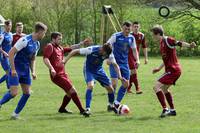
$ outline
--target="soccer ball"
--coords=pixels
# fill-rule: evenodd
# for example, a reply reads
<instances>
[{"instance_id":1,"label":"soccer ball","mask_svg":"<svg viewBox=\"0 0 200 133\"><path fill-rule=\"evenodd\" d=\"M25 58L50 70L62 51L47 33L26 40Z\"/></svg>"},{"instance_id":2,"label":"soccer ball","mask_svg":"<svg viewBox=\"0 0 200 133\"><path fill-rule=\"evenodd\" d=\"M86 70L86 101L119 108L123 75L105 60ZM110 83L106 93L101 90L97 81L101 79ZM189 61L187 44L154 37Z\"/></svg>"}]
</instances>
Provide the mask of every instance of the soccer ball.
<instances>
[{"instance_id":1,"label":"soccer ball","mask_svg":"<svg viewBox=\"0 0 200 133\"><path fill-rule=\"evenodd\" d=\"M118 110L118 114L121 115L128 115L130 112L130 110L128 106L127 105L123 105L123 104L119 106Z\"/></svg>"}]
</instances>

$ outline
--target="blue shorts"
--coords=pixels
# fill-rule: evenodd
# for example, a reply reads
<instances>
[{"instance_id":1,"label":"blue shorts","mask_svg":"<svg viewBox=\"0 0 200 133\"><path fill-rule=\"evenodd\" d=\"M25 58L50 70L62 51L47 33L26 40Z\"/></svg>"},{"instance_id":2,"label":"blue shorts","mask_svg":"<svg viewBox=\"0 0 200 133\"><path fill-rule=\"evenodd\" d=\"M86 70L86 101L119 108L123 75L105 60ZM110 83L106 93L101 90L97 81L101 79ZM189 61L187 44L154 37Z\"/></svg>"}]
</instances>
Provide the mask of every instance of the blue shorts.
<instances>
[{"instance_id":1,"label":"blue shorts","mask_svg":"<svg viewBox=\"0 0 200 133\"><path fill-rule=\"evenodd\" d=\"M86 70L84 67L84 76L86 83L88 83L92 81L97 80L103 87L111 85L111 81L110 80L106 74L103 68L98 70L95 72L93 72L89 70Z\"/></svg>"},{"instance_id":2,"label":"blue shorts","mask_svg":"<svg viewBox=\"0 0 200 133\"><path fill-rule=\"evenodd\" d=\"M130 78L130 72L128 64L126 65L119 65L119 66L121 73L122 77L126 79L127 80L131 79ZM118 75L116 71L115 70L114 66L112 64L109 66L110 74L111 78L118 78Z\"/></svg>"},{"instance_id":3,"label":"blue shorts","mask_svg":"<svg viewBox=\"0 0 200 133\"><path fill-rule=\"evenodd\" d=\"M4 56L2 56L1 58L1 62L2 68L5 70L3 71L8 71L10 69L10 65L9 58Z\"/></svg>"},{"instance_id":4,"label":"blue shorts","mask_svg":"<svg viewBox=\"0 0 200 133\"><path fill-rule=\"evenodd\" d=\"M18 86L20 82L20 84L32 85L31 84L31 80L30 71L31 70L28 69L24 70L24 72L20 72L16 70L17 72L17 76L13 77L11 74L11 70L9 73L8 78L8 82L10 86Z\"/></svg>"}]
</instances>

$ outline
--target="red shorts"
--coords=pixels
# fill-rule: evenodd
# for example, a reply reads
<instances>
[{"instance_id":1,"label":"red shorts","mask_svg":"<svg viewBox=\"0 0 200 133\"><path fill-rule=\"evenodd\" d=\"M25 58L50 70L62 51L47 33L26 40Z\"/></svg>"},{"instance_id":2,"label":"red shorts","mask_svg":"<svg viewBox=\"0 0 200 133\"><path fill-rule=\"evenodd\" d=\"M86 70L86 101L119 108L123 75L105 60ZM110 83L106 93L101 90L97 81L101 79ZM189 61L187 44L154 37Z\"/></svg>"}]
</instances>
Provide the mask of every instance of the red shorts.
<instances>
[{"instance_id":1,"label":"red shorts","mask_svg":"<svg viewBox=\"0 0 200 133\"><path fill-rule=\"evenodd\" d=\"M178 80L181 75L181 74L180 70L179 72L167 72L162 75L162 76L157 80L163 84L168 85L175 85L176 81Z\"/></svg>"},{"instance_id":2,"label":"red shorts","mask_svg":"<svg viewBox=\"0 0 200 133\"><path fill-rule=\"evenodd\" d=\"M67 74L63 74L61 75L57 75L54 77L51 76L51 78L52 82L53 82L60 87L61 87L67 94L72 87L73 87L72 83Z\"/></svg>"}]
</instances>

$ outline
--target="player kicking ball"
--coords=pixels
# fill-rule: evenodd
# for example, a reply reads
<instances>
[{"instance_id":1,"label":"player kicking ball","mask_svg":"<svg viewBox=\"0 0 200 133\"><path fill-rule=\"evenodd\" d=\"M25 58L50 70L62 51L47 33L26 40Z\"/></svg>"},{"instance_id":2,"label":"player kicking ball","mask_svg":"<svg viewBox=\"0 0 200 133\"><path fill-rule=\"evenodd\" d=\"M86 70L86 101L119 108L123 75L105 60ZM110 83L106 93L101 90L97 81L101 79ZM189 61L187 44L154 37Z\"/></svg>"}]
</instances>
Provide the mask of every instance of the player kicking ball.
<instances>
[{"instance_id":1,"label":"player kicking ball","mask_svg":"<svg viewBox=\"0 0 200 133\"><path fill-rule=\"evenodd\" d=\"M10 86L10 90L6 93L0 101L0 107L16 96L18 93L18 89L20 83L22 90L23 94L20 99L16 108L11 117L11 119L18 119L20 113L26 104L30 96L31 84L31 74L34 81L36 78L35 63L35 59L40 46L39 40L43 39L47 30L47 26L40 22L37 22L35 26L35 30L32 34L28 35L25 36L19 39L16 44L12 48L9 53L9 59L11 66L11 70L9 71L8 80Z\"/></svg>"},{"instance_id":2,"label":"player kicking ball","mask_svg":"<svg viewBox=\"0 0 200 133\"><path fill-rule=\"evenodd\" d=\"M81 45L87 45L90 41L91 40L87 39L82 42L81 42L78 44L73 45L69 48L64 48L61 46L62 38L62 34L58 32L55 32L51 34L51 41L44 49L44 54L43 52L44 57L44 61L45 65L49 68L50 76L53 83L54 83L63 89L65 92L66 93L63 99L62 105L60 107L58 111L60 113L73 113L65 108L71 100L71 98L78 108L81 114L85 116L89 116L89 114L83 109L82 105L75 88L72 84L71 80L70 80L68 75L65 71L65 67L63 63L64 58L64 54L67 53L71 52L71 50L75 49L80 48Z\"/></svg>"},{"instance_id":3,"label":"player kicking ball","mask_svg":"<svg viewBox=\"0 0 200 133\"><path fill-rule=\"evenodd\" d=\"M135 38L130 34L131 30L131 27L132 23L128 22L124 22L122 26L122 31L114 34L111 37L108 41L108 43L112 45L113 51L114 56L117 63L120 69L122 77L127 80L121 85L121 86L118 91L117 98L114 103L115 108L115 112L117 111L121 101L126 93L127 90L129 85L130 72L128 62L128 54L130 49L132 50L134 58L135 58L136 62L136 66L138 67L140 63L139 60L139 58L137 50ZM118 78L119 78L115 69L114 68L113 64L110 64L110 73L112 80L112 84L115 90L117 88Z\"/></svg>"},{"instance_id":4,"label":"player kicking ball","mask_svg":"<svg viewBox=\"0 0 200 133\"><path fill-rule=\"evenodd\" d=\"M197 45L193 42L191 44L184 42L180 41L176 41L174 38L165 36L164 33L163 27L158 25L154 27L151 30L153 34L153 37L155 40L160 42L160 50L163 62L158 68L153 69L153 74L157 73L158 72L163 68L165 68L165 73L158 79L153 88L161 105L163 109L162 113L161 113L160 117L172 116L176 116L176 111L174 107L173 98L171 93L169 90L169 88L173 85L174 85L181 75L181 67L178 61L176 53L176 46L193 48ZM166 99L170 107L170 109L168 109L166 103Z\"/></svg>"},{"instance_id":5,"label":"player kicking ball","mask_svg":"<svg viewBox=\"0 0 200 133\"><path fill-rule=\"evenodd\" d=\"M84 77L87 85L86 94L86 108L88 113L91 114L90 110L92 98L92 92L94 87L95 81L96 80L107 90L108 94L108 104L107 109L109 112L113 111L114 94L114 90L113 88L110 80L106 74L102 66L105 59L108 59L110 62L114 67L118 75L119 79L123 82L124 82L123 78L121 76L120 70L118 66L112 53L112 48L110 44L105 44L102 46L93 46L85 48L74 50L66 57L65 62L65 63L73 56L77 54L84 55L86 55L86 59L83 72L84 72Z\"/></svg>"}]
</instances>

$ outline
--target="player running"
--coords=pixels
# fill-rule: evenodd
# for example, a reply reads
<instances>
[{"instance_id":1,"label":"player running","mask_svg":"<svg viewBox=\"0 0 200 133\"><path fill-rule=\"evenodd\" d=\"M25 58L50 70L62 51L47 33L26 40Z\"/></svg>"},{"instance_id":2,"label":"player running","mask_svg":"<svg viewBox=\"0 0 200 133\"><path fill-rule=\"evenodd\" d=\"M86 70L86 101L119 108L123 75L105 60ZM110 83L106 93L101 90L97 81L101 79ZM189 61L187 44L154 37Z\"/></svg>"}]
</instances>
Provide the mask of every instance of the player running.
<instances>
[{"instance_id":1,"label":"player running","mask_svg":"<svg viewBox=\"0 0 200 133\"><path fill-rule=\"evenodd\" d=\"M14 46L14 44L22 37L26 35L23 33L23 23L21 22L17 22L16 25L16 33L13 34L13 37L12 46Z\"/></svg>"},{"instance_id":2,"label":"player running","mask_svg":"<svg viewBox=\"0 0 200 133\"><path fill-rule=\"evenodd\" d=\"M0 79L0 83L4 82L5 80L6 82L7 88L9 88L8 78L9 68L10 70L10 65L8 56L8 52L10 51L12 44L13 39L11 31L12 27L12 22L11 20L7 20L3 23L5 24L4 27L5 30L4 31L2 34L2 43L0 45L3 51L1 52L4 52L4 50L7 54L4 53L1 58L1 63L3 70L7 73L2 77Z\"/></svg>"},{"instance_id":3,"label":"player running","mask_svg":"<svg viewBox=\"0 0 200 133\"><path fill-rule=\"evenodd\" d=\"M171 93L169 90L169 88L173 85L174 85L181 75L181 67L178 61L176 53L176 46L184 47L188 47L192 48L196 46L197 45L193 42L190 44L180 41L176 41L174 38L165 36L164 33L163 27L158 25L154 27L151 30L153 34L153 37L155 40L160 42L160 50L163 62L158 68L153 69L153 74L154 74L158 72L163 68L165 68L165 73L158 79L153 88L161 105L163 109L162 113L161 113L160 117L171 116L176 116L176 111L174 107L173 98ZM168 109L165 101L166 99L170 107L170 109Z\"/></svg>"},{"instance_id":4,"label":"player running","mask_svg":"<svg viewBox=\"0 0 200 133\"><path fill-rule=\"evenodd\" d=\"M39 40L40 40L44 37L47 30L47 26L40 22L37 22L35 26L35 30L32 34L28 35L25 36L19 39L16 44L12 48L9 53L9 59L11 66L8 77L8 81L10 86L10 90L6 93L0 101L0 107L18 94L18 88L20 83L23 93L23 94L20 99L16 108L11 117L11 119L17 119L19 118L19 114L22 110L26 104L30 96L31 82L31 75L34 80L36 79L35 60L38 51L40 47L40 45Z\"/></svg>"},{"instance_id":5,"label":"player running","mask_svg":"<svg viewBox=\"0 0 200 133\"><path fill-rule=\"evenodd\" d=\"M134 23L133 21L132 28L132 33L131 33L135 38L137 46L138 56L140 52L140 48L142 44L142 46L145 60L145 64L149 63L148 62L148 55L147 46L144 34L141 32L140 31L140 26L139 22L135 21ZM136 94L142 94L142 91L139 84L137 76L137 68L135 64L136 59L135 61L132 51L132 49L130 49L128 59L130 71L130 79L129 86L127 92L130 93L134 93L131 91L132 83L134 83L136 90Z\"/></svg>"},{"instance_id":6,"label":"player running","mask_svg":"<svg viewBox=\"0 0 200 133\"><path fill-rule=\"evenodd\" d=\"M110 80L106 74L102 66L105 59L108 59L113 66L120 80L123 82L123 77L122 79L120 71L119 66L118 66L112 53L112 48L110 44L104 44L103 46L99 46L99 45L90 47L73 50L66 58L65 61L65 63L73 56L77 54L84 55L86 55L86 59L83 72L84 72L84 77L87 85L86 94L86 108L88 113L91 114L90 110L92 98L92 94L95 82L96 79L107 91L108 93L108 104L107 109L109 112L114 110L113 109L114 95L114 90L113 88Z\"/></svg>"},{"instance_id":7,"label":"player running","mask_svg":"<svg viewBox=\"0 0 200 133\"><path fill-rule=\"evenodd\" d=\"M134 57L136 60L136 66L138 67L140 63L136 45L135 39L130 33L132 24L129 22L124 22L122 28L122 32L114 33L108 41L108 43L112 45L113 49L113 53L117 63L119 65L122 77L127 80L121 85L121 86L118 91L117 99L115 100L114 104L116 109L119 107L120 103L124 96L128 88L129 84L130 72L129 73L128 57L129 49L131 48L133 52ZM110 76L111 74L113 88L115 89L117 88L118 78L119 78L116 71L115 70L113 64L110 64Z\"/></svg>"},{"instance_id":8,"label":"player running","mask_svg":"<svg viewBox=\"0 0 200 133\"><path fill-rule=\"evenodd\" d=\"M71 80L70 80L68 75L65 71L65 68L63 63L64 59L64 54L67 53L71 52L72 49L75 49L80 48L81 45L84 45L89 43L90 41L89 39L83 40L85 41L78 43L80 44L73 45L69 48L64 48L61 46L62 38L62 34L58 32L55 32L51 34L51 43L48 44L44 49L44 54L43 52L45 66L46 65L49 68L50 74L51 79L53 83L54 83L60 87L64 90L66 94L63 99L62 105L60 107L58 111L60 113L72 113L72 112L66 109L65 109L69 102L70 102L71 98L78 108L81 114L85 116L89 116L89 115L83 108L80 100L78 96L75 88L72 84Z\"/></svg>"}]
</instances>

